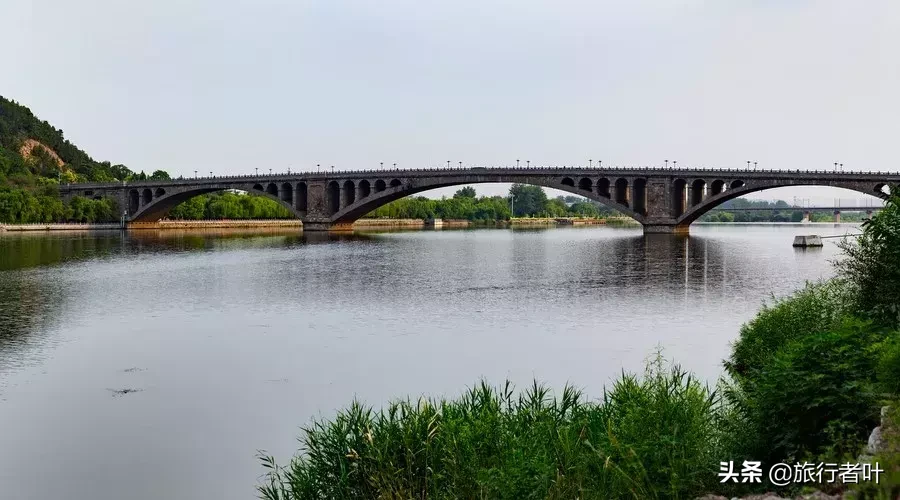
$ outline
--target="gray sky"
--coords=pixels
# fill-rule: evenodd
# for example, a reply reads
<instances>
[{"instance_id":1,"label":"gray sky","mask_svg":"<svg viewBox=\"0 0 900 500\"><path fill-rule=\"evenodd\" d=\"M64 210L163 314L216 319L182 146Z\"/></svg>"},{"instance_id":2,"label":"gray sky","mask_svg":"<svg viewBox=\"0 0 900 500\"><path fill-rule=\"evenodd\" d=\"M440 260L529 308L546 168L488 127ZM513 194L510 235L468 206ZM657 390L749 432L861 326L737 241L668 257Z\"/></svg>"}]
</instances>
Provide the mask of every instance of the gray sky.
<instances>
[{"instance_id":1,"label":"gray sky","mask_svg":"<svg viewBox=\"0 0 900 500\"><path fill-rule=\"evenodd\" d=\"M668 159L683 165L741 167L749 159L766 168L828 168L837 160L848 169L900 170L895 146L900 115L900 3L895 0L845 1L807 0L658 1L518 0L240 1L0 0L0 42L4 55L0 93L26 105L94 157L149 172L161 168L177 175L213 171L218 174L312 168L318 163L342 169L377 167L380 161L412 168L447 163L498 165L530 160L533 164L573 165L600 159L606 164L653 165ZM835 189L807 188L763 192L757 197L803 197L826 202L863 196ZM502 192L506 188L478 186L479 192Z\"/></svg>"}]
</instances>

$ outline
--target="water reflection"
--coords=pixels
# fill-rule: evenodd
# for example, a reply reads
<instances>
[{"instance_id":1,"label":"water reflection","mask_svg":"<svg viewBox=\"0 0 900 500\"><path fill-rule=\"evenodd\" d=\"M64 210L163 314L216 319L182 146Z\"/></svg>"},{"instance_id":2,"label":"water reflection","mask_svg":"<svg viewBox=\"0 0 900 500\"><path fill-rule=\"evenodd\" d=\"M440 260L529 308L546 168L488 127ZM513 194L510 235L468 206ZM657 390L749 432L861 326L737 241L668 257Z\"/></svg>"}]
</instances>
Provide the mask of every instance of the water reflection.
<instances>
[{"instance_id":1,"label":"water reflection","mask_svg":"<svg viewBox=\"0 0 900 500\"><path fill-rule=\"evenodd\" d=\"M404 394L454 394L480 378L528 383L534 376L556 387L572 381L598 397L604 383L624 370L641 370L644 357L658 345L701 377L715 381L730 341L768 295L788 293L806 280L828 275L837 246L829 242L818 252L797 252L790 246L795 233L810 230L785 227L700 227L690 236L642 235L639 229L587 228L520 230L460 230L305 234L295 230L248 230L154 231L0 236L0 422L17 432L0 434L0 498L251 498L259 470L253 453L263 447L284 458L294 452L297 429L315 415L329 414L355 396L373 404ZM145 389L120 398L111 398L109 388ZM47 469L58 471L51 482L39 477Z\"/></svg>"}]
</instances>

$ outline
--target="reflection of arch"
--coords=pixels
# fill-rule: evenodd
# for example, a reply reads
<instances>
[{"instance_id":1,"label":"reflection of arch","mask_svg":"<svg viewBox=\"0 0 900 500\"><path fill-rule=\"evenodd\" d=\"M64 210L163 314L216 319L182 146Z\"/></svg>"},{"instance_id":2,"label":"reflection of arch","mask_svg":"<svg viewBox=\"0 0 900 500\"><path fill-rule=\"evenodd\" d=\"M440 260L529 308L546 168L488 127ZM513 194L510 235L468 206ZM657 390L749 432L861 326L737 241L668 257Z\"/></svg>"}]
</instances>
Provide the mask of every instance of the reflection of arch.
<instances>
[{"instance_id":1,"label":"reflection of arch","mask_svg":"<svg viewBox=\"0 0 900 500\"><path fill-rule=\"evenodd\" d=\"M281 197L280 195L281 200L289 204L293 204L293 186L289 183L284 183L281 187Z\"/></svg>"},{"instance_id":2,"label":"reflection of arch","mask_svg":"<svg viewBox=\"0 0 900 500\"><path fill-rule=\"evenodd\" d=\"M615 201L620 204L627 206L629 205L628 185L628 181L623 178L618 178L615 183Z\"/></svg>"},{"instance_id":3,"label":"reflection of arch","mask_svg":"<svg viewBox=\"0 0 900 500\"><path fill-rule=\"evenodd\" d=\"M369 196L371 192L370 184L368 180L360 180L358 187L359 198L361 199Z\"/></svg>"},{"instance_id":4,"label":"reflection of arch","mask_svg":"<svg viewBox=\"0 0 900 500\"><path fill-rule=\"evenodd\" d=\"M725 181L721 180L715 180L711 185L711 190L710 195L713 196L720 194L725 191Z\"/></svg>"},{"instance_id":5,"label":"reflection of arch","mask_svg":"<svg viewBox=\"0 0 900 500\"><path fill-rule=\"evenodd\" d=\"M340 187L336 181L330 181L326 190L326 207L328 208L329 214L333 214L339 211L340 207Z\"/></svg>"},{"instance_id":6,"label":"reflection of arch","mask_svg":"<svg viewBox=\"0 0 900 500\"><path fill-rule=\"evenodd\" d=\"M692 183L691 190L691 205L694 206L699 205L703 201L705 193L706 184L705 180L701 179L697 179Z\"/></svg>"},{"instance_id":7,"label":"reflection of arch","mask_svg":"<svg viewBox=\"0 0 900 500\"><path fill-rule=\"evenodd\" d=\"M633 207L636 212L643 215L647 215L646 202L647 198L646 179L640 178L634 180L632 191L633 191Z\"/></svg>"},{"instance_id":8,"label":"reflection of arch","mask_svg":"<svg viewBox=\"0 0 900 500\"><path fill-rule=\"evenodd\" d=\"M155 198L159 198L165 195L165 189L161 188L157 188L155 192Z\"/></svg>"},{"instance_id":9,"label":"reflection of arch","mask_svg":"<svg viewBox=\"0 0 900 500\"><path fill-rule=\"evenodd\" d=\"M140 202L140 196L137 190L131 189L128 195L128 210L129 214L135 214L139 210Z\"/></svg>"},{"instance_id":10,"label":"reflection of arch","mask_svg":"<svg viewBox=\"0 0 900 500\"><path fill-rule=\"evenodd\" d=\"M673 199L673 216L678 217L684 213L686 209L686 196L687 182L683 179L676 179L673 185L673 191L672 195Z\"/></svg>"},{"instance_id":11,"label":"reflection of arch","mask_svg":"<svg viewBox=\"0 0 900 500\"><path fill-rule=\"evenodd\" d=\"M141 204L143 205L147 205L151 203L153 199L153 197L151 189L147 188L145 188L142 193L141 200Z\"/></svg>"},{"instance_id":12,"label":"reflection of arch","mask_svg":"<svg viewBox=\"0 0 900 500\"><path fill-rule=\"evenodd\" d=\"M269 183L266 188L266 193L277 197L278 195L278 186L274 183Z\"/></svg>"},{"instance_id":13,"label":"reflection of arch","mask_svg":"<svg viewBox=\"0 0 900 500\"><path fill-rule=\"evenodd\" d=\"M568 177L564 177L560 183L566 186L570 186L574 187L575 184L573 179L572 179Z\"/></svg>"},{"instance_id":14,"label":"reflection of arch","mask_svg":"<svg viewBox=\"0 0 900 500\"><path fill-rule=\"evenodd\" d=\"M298 211L305 212L308 210L308 191L307 184L303 182L297 183L297 192L296 207Z\"/></svg>"},{"instance_id":15,"label":"reflection of arch","mask_svg":"<svg viewBox=\"0 0 900 500\"><path fill-rule=\"evenodd\" d=\"M346 180L343 185L342 195L341 206L349 206L355 202L355 186L352 180Z\"/></svg>"},{"instance_id":16,"label":"reflection of arch","mask_svg":"<svg viewBox=\"0 0 900 500\"><path fill-rule=\"evenodd\" d=\"M381 192L386 189L386 182L380 179L376 181L374 185L375 189L376 194L377 193Z\"/></svg>"},{"instance_id":17,"label":"reflection of arch","mask_svg":"<svg viewBox=\"0 0 900 500\"><path fill-rule=\"evenodd\" d=\"M600 196L607 198L611 198L610 189L610 183L609 179L605 178L600 178L597 183L597 191Z\"/></svg>"},{"instance_id":18,"label":"reflection of arch","mask_svg":"<svg viewBox=\"0 0 900 500\"><path fill-rule=\"evenodd\" d=\"M579 182L579 189L589 191L593 190L592 189L592 183L591 179L587 178L582 178Z\"/></svg>"},{"instance_id":19,"label":"reflection of arch","mask_svg":"<svg viewBox=\"0 0 900 500\"><path fill-rule=\"evenodd\" d=\"M397 179L394 179L390 181L390 187L393 188L399 187L402 185L401 181Z\"/></svg>"}]
</instances>

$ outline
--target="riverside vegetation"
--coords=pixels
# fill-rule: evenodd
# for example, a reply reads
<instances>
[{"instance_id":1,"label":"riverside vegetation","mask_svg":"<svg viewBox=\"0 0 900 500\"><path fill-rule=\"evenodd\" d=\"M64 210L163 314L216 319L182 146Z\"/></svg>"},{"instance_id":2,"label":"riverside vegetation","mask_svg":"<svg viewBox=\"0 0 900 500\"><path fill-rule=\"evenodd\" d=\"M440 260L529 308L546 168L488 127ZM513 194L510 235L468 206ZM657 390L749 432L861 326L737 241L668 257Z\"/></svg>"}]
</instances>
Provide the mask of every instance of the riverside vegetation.
<instances>
[{"instance_id":1,"label":"riverside vegetation","mask_svg":"<svg viewBox=\"0 0 900 500\"><path fill-rule=\"evenodd\" d=\"M496 388L483 381L454 399L397 400L379 411L355 401L331 419L315 420L303 430L300 453L283 466L264 454L259 457L266 473L257 491L264 499L353 498L693 498L710 493L736 495L775 490L771 484L720 484L719 461L763 460L763 470L775 462L856 462L869 433L879 422L879 407L890 404L895 419L900 391L900 202L896 186L886 208L865 224L860 238L843 242L844 255L832 280L811 284L789 297L773 300L743 327L725 366L725 375L716 388L706 386L685 370L656 356L642 375L624 374L594 402L571 386L555 394L537 382L519 393L508 383ZM874 498L897 498L900 493L900 436L894 427L884 431L888 445L877 459L885 471L880 485L860 485L855 492ZM800 493L788 487L781 494Z\"/></svg>"}]
</instances>

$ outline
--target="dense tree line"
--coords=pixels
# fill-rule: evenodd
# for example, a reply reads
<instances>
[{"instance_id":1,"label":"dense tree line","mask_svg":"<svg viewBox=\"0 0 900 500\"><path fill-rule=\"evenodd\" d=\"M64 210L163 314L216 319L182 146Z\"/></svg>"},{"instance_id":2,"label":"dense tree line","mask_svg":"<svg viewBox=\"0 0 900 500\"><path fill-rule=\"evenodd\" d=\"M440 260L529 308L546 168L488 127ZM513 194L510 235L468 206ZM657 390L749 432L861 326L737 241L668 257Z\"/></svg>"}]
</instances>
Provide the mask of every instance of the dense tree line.
<instances>
[{"instance_id":1,"label":"dense tree line","mask_svg":"<svg viewBox=\"0 0 900 500\"><path fill-rule=\"evenodd\" d=\"M595 202L576 196L562 196L552 199L548 198L542 187L515 183L510 189L509 196L478 197L474 187L464 187L457 191L452 198L433 199L422 197L408 197L387 204L371 212L367 217L384 218L401 218L424 219L431 218L454 219L465 219L473 221L489 221L508 220L514 213L514 217L594 217L610 215L616 213Z\"/></svg>"},{"instance_id":2,"label":"dense tree line","mask_svg":"<svg viewBox=\"0 0 900 500\"><path fill-rule=\"evenodd\" d=\"M295 217L289 210L275 201L263 196L258 196L250 194L239 194L231 192L223 192L197 196L178 205L169 212L168 218L180 220L227 219L283 219Z\"/></svg>"}]
</instances>

